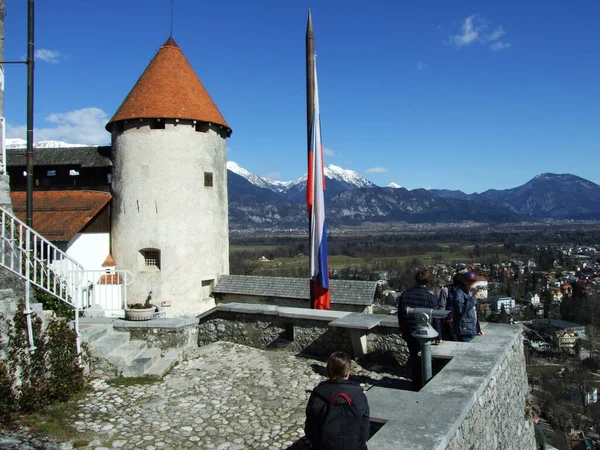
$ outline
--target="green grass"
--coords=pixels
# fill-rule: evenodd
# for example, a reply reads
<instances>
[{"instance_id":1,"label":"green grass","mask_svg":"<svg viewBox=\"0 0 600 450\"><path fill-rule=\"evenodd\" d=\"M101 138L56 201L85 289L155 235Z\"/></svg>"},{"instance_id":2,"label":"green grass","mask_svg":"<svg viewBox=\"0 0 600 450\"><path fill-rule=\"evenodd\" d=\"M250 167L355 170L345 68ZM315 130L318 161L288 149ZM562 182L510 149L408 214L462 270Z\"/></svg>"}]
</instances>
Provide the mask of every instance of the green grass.
<instances>
[{"instance_id":1,"label":"green grass","mask_svg":"<svg viewBox=\"0 0 600 450\"><path fill-rule=\"evenodd\" d=\"M76 437L87 444L91 439L85 440L87 436L78 432L72 425L75 413L78 409L76 405L78 401L84 398L87 393L91 391L88 387L75 396L68 402L62 403L56 403L36 412L29 414L19 414L15 416L15 423L27 426L39 434L56 440L62 442L66 442Z\"/></svg>"},{"instance_id":2,"label":"green grass","mask_svg":"<svg viewBox=\"0 0 600 450\"><path fill-rule=\"evenodd\" d=\"M117 378L105 381L110 387L125 387L143 385L147 385L155 383L161 380L157 378L149 377L125 377L121 378Z\"/></svg>"}]
</instances>

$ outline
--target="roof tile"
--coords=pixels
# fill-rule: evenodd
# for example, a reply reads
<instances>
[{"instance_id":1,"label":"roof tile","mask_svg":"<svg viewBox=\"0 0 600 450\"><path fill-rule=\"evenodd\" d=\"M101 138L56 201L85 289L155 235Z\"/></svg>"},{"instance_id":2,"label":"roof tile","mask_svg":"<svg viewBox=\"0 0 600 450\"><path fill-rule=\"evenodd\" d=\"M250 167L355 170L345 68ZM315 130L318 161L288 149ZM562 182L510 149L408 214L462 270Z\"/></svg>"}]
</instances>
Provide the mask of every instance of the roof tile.
<instances>
[{"instance_id":1,"label":"roof tile","mask_svg":"<svg viewBox=\"0 0 600 450\"><path fill-rule=\"evenodd\" d=\"M213 292L217 294L230 294L299 299L310 300L310 287L308 279L296 278L231 275L222 275ZM331 303L336 304L371 305L373 302L378 282L347 280L330 280Z\"/></svg>"},{"instance_id":2,"label":"roof tile","mask_svg":"<svg viewBox=\"0 0 600 450\"><path fill-rule=\"evenodd\" d=\"M106 192L79 190L81 191L33 191L33 228L48 240L53 241L69 241L78 233L109 204L112 197L110 193ZM22 221L26 221L26 192L16 191L10 194L15 215Z\"/></svg>"},{"instance_id":3,"label":"roof tile","mask_svg":"<svg viewBox=\"0 0 600 450\"><path fill-rule=\"evenodd\" d=\"M111 123L123 120L146 118L166 118L195 120L218 124L230 128L181 50L172 38L169 38L159 50L106 127L109 132Z\"/></svg>"}]
</instances>

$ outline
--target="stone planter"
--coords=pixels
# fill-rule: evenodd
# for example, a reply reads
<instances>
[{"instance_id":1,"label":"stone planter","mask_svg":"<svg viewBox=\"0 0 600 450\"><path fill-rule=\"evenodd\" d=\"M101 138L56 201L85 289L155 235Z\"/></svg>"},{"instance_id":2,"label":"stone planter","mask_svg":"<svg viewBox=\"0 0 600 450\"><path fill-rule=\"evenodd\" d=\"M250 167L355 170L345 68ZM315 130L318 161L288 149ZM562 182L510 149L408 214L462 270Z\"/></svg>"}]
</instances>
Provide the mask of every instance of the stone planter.
<instances>
[{"instance_id":1,"label":"stone planter","mask_svg":"<svg viewBox=\"0 0 600 450\"><path fill-rule=\"evenodd\" d=\"M141 321L150 320L154 317L155 307L150 308L142 309L125 309L125 319L133 321Z\"/></svg>"}]
</instances>

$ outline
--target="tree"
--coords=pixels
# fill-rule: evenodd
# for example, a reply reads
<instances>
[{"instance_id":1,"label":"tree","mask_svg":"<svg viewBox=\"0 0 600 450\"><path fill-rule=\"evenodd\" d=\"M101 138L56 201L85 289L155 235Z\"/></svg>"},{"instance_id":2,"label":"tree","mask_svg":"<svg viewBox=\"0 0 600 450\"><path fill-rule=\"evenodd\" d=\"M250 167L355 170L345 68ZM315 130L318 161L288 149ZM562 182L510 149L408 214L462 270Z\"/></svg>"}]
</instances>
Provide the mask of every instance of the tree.
<instances>
[{"instance_id":1,"label":"tree","mask_svg":"<svg viewBox=\"0 0 600 450\"><path fill-rule=\"evenodd\" d=\"M600 331L595 325L590 324L585 327L585 333L587 337L587 342L589 350L590 355L588 356L592 357L593 352L596 350L600 341Z\"/></svg>"}]
</instances>

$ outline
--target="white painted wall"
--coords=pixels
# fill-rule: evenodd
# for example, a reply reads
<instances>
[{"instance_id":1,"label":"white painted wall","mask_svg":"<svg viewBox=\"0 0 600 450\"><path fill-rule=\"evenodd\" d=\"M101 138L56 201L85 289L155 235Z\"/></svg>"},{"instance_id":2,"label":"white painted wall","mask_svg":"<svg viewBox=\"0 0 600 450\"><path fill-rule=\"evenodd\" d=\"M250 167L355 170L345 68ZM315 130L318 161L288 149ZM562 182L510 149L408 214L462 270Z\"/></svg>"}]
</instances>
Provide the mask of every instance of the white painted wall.
<instances>
[{"instance_id":1,"label":"white painted wall","mask_svg":"<svg viewBox=\"0 0 600 450\"><path fill-rule=\"evenodd\" d=\"M102 269L102 264L110 252L110 233L78 233L68 244L66 254L84 267L85 270L98 270Z\"/></svg>"},{"instance_id":2,"label":"white painted wall","mask_svg":"<svg viewBox=\"0 0 600 450\"><path fill-rule=\"evenodd\" d=\"M136 276L128 291L129 303L142 302L152 290L154 304L170 300L171 306L165 309L168 316L197 315L215 305L203 294L202 281L212 280L216 283L221 274L229 273L228 212L226 157L226 140L212 129L205 133L196 131L192 123L166 121L166 129L150 129L147 122L132 122L125 124L125 130L112 132L113 169L112 190L113 194L112 221L112 253L117 268L131 271ZM143 259L138 252L145 248L161 249L161 270L148 271L140 270ZM204 171L213 173L213 187L204 187Z\"/></svg>"}]
</instances>

